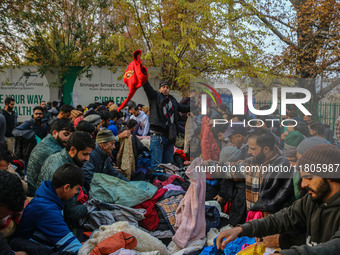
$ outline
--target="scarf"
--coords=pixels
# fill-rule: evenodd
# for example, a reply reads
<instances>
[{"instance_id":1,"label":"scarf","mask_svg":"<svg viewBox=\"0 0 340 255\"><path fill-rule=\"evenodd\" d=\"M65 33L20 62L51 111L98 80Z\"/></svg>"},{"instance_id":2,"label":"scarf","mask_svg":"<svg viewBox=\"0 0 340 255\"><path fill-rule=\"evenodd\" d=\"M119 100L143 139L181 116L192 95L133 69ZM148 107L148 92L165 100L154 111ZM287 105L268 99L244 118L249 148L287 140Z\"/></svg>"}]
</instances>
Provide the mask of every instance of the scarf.
<instances>
[{"instance_id":1,"label":"scarf","mask_svg":"<svg viewBox=\"0 0 340 255\"><path fill-rule=\"evenodd\" d=\"M169 126L174 123L174 108L171 99L168 97L169 98L165 98L162 103L163 113L166 119L166 125Z\"/></svg>"}]
</instances>

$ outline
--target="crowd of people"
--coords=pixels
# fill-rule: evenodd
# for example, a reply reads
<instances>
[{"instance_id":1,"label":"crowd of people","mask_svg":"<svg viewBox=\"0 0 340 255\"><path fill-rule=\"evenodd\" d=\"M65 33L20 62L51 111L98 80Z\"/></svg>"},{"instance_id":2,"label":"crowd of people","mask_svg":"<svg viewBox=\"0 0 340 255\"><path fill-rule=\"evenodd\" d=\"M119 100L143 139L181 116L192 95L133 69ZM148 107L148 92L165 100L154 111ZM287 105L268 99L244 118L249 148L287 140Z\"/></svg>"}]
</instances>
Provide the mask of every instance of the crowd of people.
<instances>
[{"instance_id":1,"label":"crowd of people","mask_svg":"<svg viewBox=\"0 0 340 255\"><path fill-rule=\"evenodd\" d=\"M334 173L340 170L340 117L336 120L334 133L329 125L313 121L313 116L300 117L290 109L285 117L288 127L268 121L272 116L258 116L258 127L246 126L248 116L233 115L227 106L209 107L206 116L200 113L197 98L187 97L178 102L170 93L170 84L166 81L161 81L157 91L146 81L143 87L149 102L149 107L131 101L121 112L113 101L92 103L86 107L41 101L40 105L33 108L32 119L18 125L14 98L6 98L0 117L0 254L121 254L135 254L142 251L151 254L219 254L219 249L229 254L265 247L268 251L284 254L337 254L340 249L340 186L340 178ZM235 171L200 173L199 167L228 168ZM226 119L234 124L213 125L213 119ZM327 166L324 172L310 171L313 165ZM102 229L103 225L112 225L110 236ZM122 221L130 222L123 232L119 228ZM282 169L276 172L266 171L270 168ZM254 169L257 171L242 171L242 169ZM134 237L134 246L129 242ZM160 239L159 248L154 248Z\"/></svg>"}]
</instances>

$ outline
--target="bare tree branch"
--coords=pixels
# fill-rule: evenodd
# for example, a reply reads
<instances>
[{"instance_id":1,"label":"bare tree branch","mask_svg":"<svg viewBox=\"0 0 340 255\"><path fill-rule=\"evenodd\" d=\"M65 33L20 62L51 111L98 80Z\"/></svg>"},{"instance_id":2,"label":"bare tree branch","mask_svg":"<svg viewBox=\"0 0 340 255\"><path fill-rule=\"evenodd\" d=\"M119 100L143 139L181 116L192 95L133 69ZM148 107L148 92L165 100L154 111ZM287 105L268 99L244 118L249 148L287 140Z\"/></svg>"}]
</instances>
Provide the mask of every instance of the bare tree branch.
<instances>
[{"instance_id":1,"label":"bare tree branch","mask_svg":"<svg viewBox=\"0 0 340 255\"><path fill-rule=\"evenodd\" d=\"M290 40L281 33L266 17L259 11L253 6L247 3L243 0L238 1L245 7L249 8L269 29L277 36L278 36L280 40L281 40L287 44L293 46L293 47L297 47L297 45Z\"/></svg>"},{"instance_id":2,"label":"bare tree branch","mask_svg":"<svg viewBox=\"0 0 340 255\"><path fill-rule=\"evenodd\" d=\"M275 17L268 15L263 14L264 17L274 20L287 27L291 29L294 29L294 27L293 27L287 23L286 23L279 19Z\"/></svg>"},{"instance_id":3,"label":"bare tree branch","mask_svg":"<svg viewBox=\"0 0 340 255\"><path fill-rule=\"evenodd\" d=\"M337 56L337 57L328 61L323 64L323 66L327 67L339 61L340 61L340 56Z\"/></svg>"},{"instance_id":4,"label":"bare tree branch","mask_svg":"<svg viewBox=\"0 0 340 255\"><path fill-rule=\"evenodd\" d=\"M322 98L334 88L338 86L339 84L335 82L336 83L333 83L328 86L317 93L317 96L320 98Z\"/></svg>"}]
</instances>

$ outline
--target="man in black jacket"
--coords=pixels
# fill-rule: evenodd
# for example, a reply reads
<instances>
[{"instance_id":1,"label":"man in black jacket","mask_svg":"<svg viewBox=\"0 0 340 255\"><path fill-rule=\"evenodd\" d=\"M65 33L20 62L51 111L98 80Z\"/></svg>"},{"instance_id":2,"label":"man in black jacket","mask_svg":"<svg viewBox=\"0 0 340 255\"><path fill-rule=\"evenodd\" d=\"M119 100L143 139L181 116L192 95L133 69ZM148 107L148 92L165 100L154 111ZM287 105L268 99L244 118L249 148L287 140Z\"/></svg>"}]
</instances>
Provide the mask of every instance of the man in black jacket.
<instances>
[{"instance_id":1,"label":"man in black jacket","mask_svg":"<svg viewBox=\"0 0 340 255\"><path fill-rule=\"evenodd\" d=\"M224 249L225 245L240 236L252 236L260 237L297 230L303 228L306 234L306 243L303 245L290 247L290 249L281 250L280 254L338 254L340 249L340 182L337 173L339 166L340 151L337 147L327 144L322 144L313 147L306 151L299 160L297 168L300 171L302 180L301 187L307 190L309 194L296 201L292 206L283 209L274 214L270 215L259 220L253 220L241 226L225 231L221 232L216 241L218 249ZM326 172L308 171L308 169L318 169L318 166L327 166L322 170L327 170Z\"/></svg>"},{"instance_id":2,"label":"man in black jacket","mask_svg":"<svg viewBox=\"0 0 340 255\"><path fill-rule=\"evenodd\" d=\"M17 120L18 116L16 112L14 110L15 102L14 98L8 97L5 100L5 107L6 108L2 109L2 113L6 120L6 130L5 135L7 142L8 149L13 153L14 139L12 132L13 130L17 125Z\"/></svg>"},{"instance_id":3,"label":"man in black jacket","mask_svg":"<svg viewBox=\"0 0 340 255\"><path fill-rule=\"evenodd\" d=\"M177 131L177 127L179 119L179 112L189 112L191 106L179 104L175 98L169 94L170 92L170 85L168 81L163 81L160 83L158 92L153 89L148 81L143 86L145 92L148 98L150 109L150 127L151 139L150 143L151 165L151 169L157 169L157 166L162 163L172 163L173 159L174 150L173 150L176 139Z\"/></svg>"}]
</instances>

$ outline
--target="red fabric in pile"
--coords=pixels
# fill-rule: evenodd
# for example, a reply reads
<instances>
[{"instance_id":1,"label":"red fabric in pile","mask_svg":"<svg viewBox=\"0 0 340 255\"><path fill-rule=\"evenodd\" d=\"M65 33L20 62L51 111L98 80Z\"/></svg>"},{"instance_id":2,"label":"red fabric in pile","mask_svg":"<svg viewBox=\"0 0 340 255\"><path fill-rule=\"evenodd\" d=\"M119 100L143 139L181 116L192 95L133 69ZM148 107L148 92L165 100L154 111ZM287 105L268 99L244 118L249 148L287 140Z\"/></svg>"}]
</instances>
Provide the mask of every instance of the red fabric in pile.
<instances>
[{"instance_id":1,"label":"red fabric in pile","mask_svg":"<svg viewBox=\"0 0 340 255\"><path fill-rule=\"evenodd\" d=\"M176 149L175 152L175 154L178 154L182 159L186 161L190 161L191 160L189 156L187 156L184 152L184 150L178 149Z\"/></svg>"},{"instance_id":2,"label":"red fabric in pile","mask_svg":"<svg viewBox=\"0 0 340 255\"><path fill-rule=\"evenodd\" d=\"M139 222L142 227L148 230L149 230L153 231L157 229L159 223L159 219L155 205L159 198L161 198L167 190L168 189L161 188L163 189L159 189L151 199L144 202L134 207L135 209L139 209L141 208L146 209L146 214L144 215L145 219Z\"/></svg>"},{"instance_id":3,"label":"red fabric in pile","mask_svg":"<svg viewBox=\"0 0 340 255\"><path fill-rule=\"evenodd\" d=\"M178 179L182 181L183 182L185 182L185 180L179 176L175 175L171 175L168 179L164 181L156 180L152 183L154 184L152 185L159 186L155 184L161 184L163 187L169 184L172 184L176 178L177 179Z\"/></svg>"},{"instance_id":4,"label":"red fabric in pile","mask_svg":"<svg viewBox=\"0 0 340 255\"><path fill-rule=\"evenodd\" d=\"M81 186L79 189L79 192L78 197L76 201L81 203L82 204L83 204L88 201L88 197L83 191Z\"/></svg>"}]
</instances>

